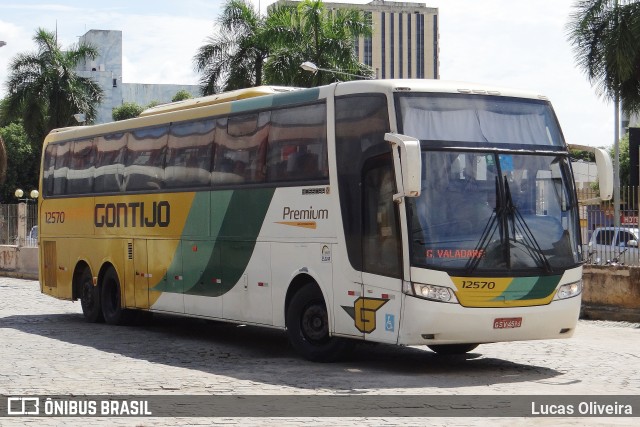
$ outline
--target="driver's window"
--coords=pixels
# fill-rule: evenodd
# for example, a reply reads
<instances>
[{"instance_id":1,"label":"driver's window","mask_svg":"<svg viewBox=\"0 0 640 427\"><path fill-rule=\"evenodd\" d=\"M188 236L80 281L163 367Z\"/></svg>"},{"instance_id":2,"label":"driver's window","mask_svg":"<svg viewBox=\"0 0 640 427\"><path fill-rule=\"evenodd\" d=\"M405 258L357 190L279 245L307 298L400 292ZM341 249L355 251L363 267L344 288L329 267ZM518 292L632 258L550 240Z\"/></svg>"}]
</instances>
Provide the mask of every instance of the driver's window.
<instances>
[{"instance_id":1,"label":"driver's window","mask_svg":"<svg viewBox=\"0 0 640 427\"><path fill-rule=\"evenodd\" d=\"M363 215L364 219L363 226L363 239L364 271L375 274L401 278L401 241L397 206L393 201L393 194L396 192L394 174L390 155L384 155L375 159L366 166L363 176Z\"/></svg>"}]
</instances>

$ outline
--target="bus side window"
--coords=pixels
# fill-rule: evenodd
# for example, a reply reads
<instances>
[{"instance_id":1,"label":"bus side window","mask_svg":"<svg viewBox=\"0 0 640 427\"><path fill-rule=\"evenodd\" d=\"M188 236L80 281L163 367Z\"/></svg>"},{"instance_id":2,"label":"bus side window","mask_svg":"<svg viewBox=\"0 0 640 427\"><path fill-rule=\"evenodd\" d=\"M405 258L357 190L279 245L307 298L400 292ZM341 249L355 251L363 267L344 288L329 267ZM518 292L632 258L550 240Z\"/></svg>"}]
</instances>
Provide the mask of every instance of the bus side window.
<instances>
[{"instance_id":1,"label":"bus side window","mask_svg":"<svg viewBox=\"0 0 640 427\"><path fill-rule=\"evenodd\" d=\"M67 176L67 194L86 194L91 193L93 186L95 163L95 148L93 139L79 140L74 142L71 157L69 169Z\"/></svg>"},{"instance_id":2,"label":"bus side window","mask_svg":"<svg viewBox=\"0 0 640 427\"><path fill-rule=\"evenodd\" d=\"M96 143L97 150L96 157L96 166L94 172L94 191L98 193L119 192L124 191L124 159L126 151L127 133L117 133L98 137Z\"/></svg>"},{"instance_id":3,"label":"bus side window","mask_svg":"<svg viewBox=\"0 0 640 427\"><path fill-rule=\"evenodd\" d=\"M265 181L266 155L270 123L270 111L264 111L258 114L251 114L220 119L216 125L215 144L216 142L214 165L212 176L212 183L220 185L244 183L259 183Z\"/></svg>"},{"instance_id":4,"label":"bus side window","mask_svg":"<svg viewBox=\"0 0 640 427\"><path fill-rule=\"evenodd\" d=\"M370 161L365 167L363 177L363 218L363 270L375 274L397 278L401 278L401 246L399 222L397 206L393 201L393 195L395 191L395 180L390 155L383 155L373 159L372 168Z\"/></svg>"},{"instance_id":5,"label":"bus side window","mask_svg":"<svg viewBox=\"0 0 640 427\"><path fill-rule=\"evenodd\" d=\"M54 195L63 195L66 193L67 181L67 175L69 166L70 152L73 141L68 141L57 145L54 175L53 192Z\"/></svg>"},{"instance_id":6,"label":"bus side window","mask_svg":"<svg viewBox=\"0 0 640 427\"><path fill-rule=\"evenodd\" d=\"M54 179L54 175L56 156L57 144L49 144L45 151L45 157L43 169L43 191L45 196L53 195Z\"/></svg>"},{"instance_id":7,"label":"bus side window","mask_svg":"<svg viewBox=\"0 0 640 427\"><path fill-rule=\"evenodd\" d=\"M271 118L271 126L269 134L269 149L267 157L267 173L269 182L286 181L315 180L328 178L326 132L326 105L322 103L287 109L273 110Z\"/></svg>"},{"instance_id":8,"label":"bus side window","mask_svg":"<svg viewBox=\"0 0 640 427\"><path fill-rule=\"evenodd\" d=\"M166 188L184 188L209 186L211 181L210 172L215 126L215 120L206 120L194 122L175 124L171 126L168 143L165 171Z\"/></svg>"},{"instance_id":9,"label":"bus side window","mask_svg":"<svg viewBox=\"0 0 640 427\"><path fill-rule=\"evenodd\" d=\"M126 160L125 165L125 186L127 191L134 190L158 191L164 187L164 159L168 136L168 126L161 126L161 127L142 129L133 131L128 139Z\"/></svg>"}]
</instances>

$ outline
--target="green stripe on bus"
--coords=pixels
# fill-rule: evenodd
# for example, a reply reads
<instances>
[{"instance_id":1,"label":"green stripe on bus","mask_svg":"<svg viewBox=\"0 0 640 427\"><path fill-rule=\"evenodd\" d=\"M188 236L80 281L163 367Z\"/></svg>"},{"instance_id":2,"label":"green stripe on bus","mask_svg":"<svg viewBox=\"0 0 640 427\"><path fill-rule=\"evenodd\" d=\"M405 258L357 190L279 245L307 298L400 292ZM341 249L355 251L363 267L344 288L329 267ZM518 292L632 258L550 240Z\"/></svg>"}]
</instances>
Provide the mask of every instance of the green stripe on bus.
<instances>
[{"instance_id":1,"label":"green stripe on bus","mask_svg":"<svg viewBox=\"0 0 640 427\"><path fill-rule=\"evenodd\" d=\"M253 252L259 234L274 193L275 188L233 191L220 226L220 231L211 250L207 266L197 266L183 265L183 269L191 269L195 268L203 272L195 283L185 283L185 293L193 295L200 295L213 297L223 295L235 286L246 269ZM217 210L214 206L214 219L211 224L216 222Z\"/></svg>"}]
</instances>

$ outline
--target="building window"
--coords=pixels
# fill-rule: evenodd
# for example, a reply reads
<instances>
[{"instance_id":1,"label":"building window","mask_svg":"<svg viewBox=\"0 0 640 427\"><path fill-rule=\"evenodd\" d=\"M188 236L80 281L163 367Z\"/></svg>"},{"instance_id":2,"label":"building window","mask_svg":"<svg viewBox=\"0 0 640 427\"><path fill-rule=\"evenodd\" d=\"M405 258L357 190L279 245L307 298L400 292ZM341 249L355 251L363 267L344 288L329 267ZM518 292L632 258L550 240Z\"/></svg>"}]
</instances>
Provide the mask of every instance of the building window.
<instances>
[{"instance_id":1,"label":"building window","mask_svg":"<svg viewBox=\"0 0 640 427\"><path fill-rule=\"evenodd\" d=\"M412 39L411 41L412 35L412 15L408 13L407 18L407 55L408 71L407 69L408 78L412 78Z\"/></svg>"},{"instance_id":2,"label":"building window","mask_svg":"<svg viewBox=\"0 0 640 427\"><path fill-rule=\"evenodd\" d=\"M381 11L381 72L382 70L381 78L386 78L386 18L385 13Z\"/></svg>"},{"instance_id":3,"label":"building window","mask_svg":"<svg viewBox=\"0 0 640 427\"><path fill-rule=\"evenodd\" d=\"M395 79L395 65L396 61L395 54L395 14L390 12L390 77Z\"/></svg>"},{"instance_id":4,"label":"building window","mask_svg":"<svg viewBox=\"0 0 640 427\"><path fill-rule=\"evenodd\" d=\"M434 30L433 37L433 74L433 78L436 79L438 78L438 19L437 15L433 15L433 26Z\"/></svg>"},{"instance_id":5,"label":"building window","mask_svg":"<svg viewBox=\"0 0 640 427\"><path fill-rule=\"evenodd\" d=\"M403 65L404 61L403 50L403 21L404 15L399 13L398 18L398 32L399 50L398 55L399 77L401 78L405 77L403 74Z\"/></svg>"},{"instance_id":6,"label":"building window","mask_svg":"<svg viewBox=\"0 0 640 427\"><path fill-rule=\"evenodd\" d=\"M417 19L417 73L417 78L424 78L424 14L418 14Z\"/></svg>"}]
</instances>

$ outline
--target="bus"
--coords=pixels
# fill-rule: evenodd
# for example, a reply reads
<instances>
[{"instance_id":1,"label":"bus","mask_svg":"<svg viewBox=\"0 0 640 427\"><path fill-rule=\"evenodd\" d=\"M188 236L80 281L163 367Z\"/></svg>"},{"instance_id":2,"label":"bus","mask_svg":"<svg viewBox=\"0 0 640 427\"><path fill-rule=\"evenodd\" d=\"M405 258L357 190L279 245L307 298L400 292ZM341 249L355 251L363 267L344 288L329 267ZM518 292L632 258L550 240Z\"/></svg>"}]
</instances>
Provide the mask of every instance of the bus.
<instances>
[{"instance_id":1,"label":"bus","mask_svg":"<svg viewBox=\"0 0 640 427\"><path fill-rule=\"evenodd\" d=\"M42 156L39 205L40 291L63 300L80 300L84 317L90 322L129 323L142 312L161 312L286 330L291 346L305 358L316 361L334 361L357 341L426 346L441 354L466 353L482 343L571 337L577 324L582 290L582 259L578 204L568 150L549 99L535 93L438 80L365 80L306 89L259 87L158 106L133 119L104 124L57 129L46 136ZM611 197L611 161L604 151L598 150L601 198Z\"/></svg>"}]
</instances>

